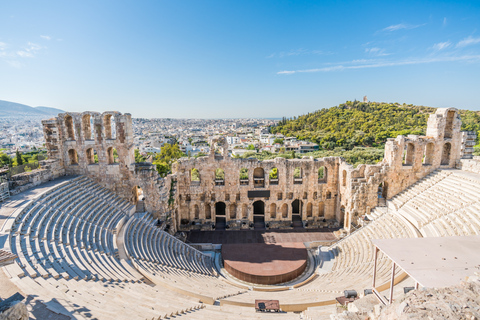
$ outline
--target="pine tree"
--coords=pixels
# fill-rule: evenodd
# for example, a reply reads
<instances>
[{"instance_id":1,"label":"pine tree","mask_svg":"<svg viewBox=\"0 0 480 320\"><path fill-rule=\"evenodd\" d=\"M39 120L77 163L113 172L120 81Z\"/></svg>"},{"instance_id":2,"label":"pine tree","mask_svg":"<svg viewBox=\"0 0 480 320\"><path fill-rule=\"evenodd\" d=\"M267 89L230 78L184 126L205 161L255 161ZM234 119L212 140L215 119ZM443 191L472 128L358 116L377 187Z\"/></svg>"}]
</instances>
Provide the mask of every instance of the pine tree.
<instances>
[{"instance_id":1,"label":"pine tree","mask_svg":"<svg viewBox=\"0 0 480 320\"><path fill-rule=\"evenodd\" d=\"M16 158L17 164L18 166L23 165L23 159L21 155L17 149L16 154Z\"/></svg>"}]
</instances>

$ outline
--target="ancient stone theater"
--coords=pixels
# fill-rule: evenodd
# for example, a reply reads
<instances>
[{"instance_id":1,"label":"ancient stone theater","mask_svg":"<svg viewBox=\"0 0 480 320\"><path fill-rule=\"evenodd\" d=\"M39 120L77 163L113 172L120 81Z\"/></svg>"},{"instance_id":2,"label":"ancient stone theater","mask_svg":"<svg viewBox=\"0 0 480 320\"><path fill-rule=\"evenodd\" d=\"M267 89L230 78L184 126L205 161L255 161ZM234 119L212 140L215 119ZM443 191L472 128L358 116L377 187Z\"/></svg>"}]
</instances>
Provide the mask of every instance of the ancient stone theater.
<instances>
[{"instance_id":1,"label":"ancient stone theater","mask_svg":"<svg viewBox=\"0 0 480 320\"><path fill-rule=\"evenodd\" d=\"M11 196L0 209L0 239L4 239L2 251L14 258L1 269L0 285L11 294L19 292L26 296L26 305L30 313L61 319L252 319L276 317L288 319L328 319L347 292L363 295L374 292L382 304L392 303L393 294L403 295L406 287L429 287L382 250L380 239L462 237L480 235L480 162L472 153L476 137L475 132L460 132L461 120L456 108L444 108L430 115L425 136L399 136L386 142L384 159L376 165L360 165L355 168L340 157L260 160L232 158L228 155L225 140L214 140L210 155L197 158L180 158L173 166L171 174L161 178L151 163L135 163L131 114L112 112L61 113L56 118L42 121L49 160L42 161L40 169L15 176L9 181ZM258 306L273 300L278 302L280 313L257 313Z\"/></svg>"}]
</instances>

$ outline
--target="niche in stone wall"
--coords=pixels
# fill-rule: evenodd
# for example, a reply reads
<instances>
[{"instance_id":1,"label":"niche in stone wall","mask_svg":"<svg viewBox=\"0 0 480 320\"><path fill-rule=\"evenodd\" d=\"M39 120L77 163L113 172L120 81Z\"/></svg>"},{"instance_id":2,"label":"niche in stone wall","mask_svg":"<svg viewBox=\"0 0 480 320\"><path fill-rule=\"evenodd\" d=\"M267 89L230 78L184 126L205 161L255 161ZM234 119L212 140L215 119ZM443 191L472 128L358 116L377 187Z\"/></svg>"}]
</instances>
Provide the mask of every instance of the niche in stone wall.
<instances>
[{"instance_id":1,"label":"niche in stone wall","mask_svg":"<svg viewBox=\"0 0 480 320\"><path fill-rule=\"evenodd\" d=\"M425 147L424 157L423 164L426 165L432 165L433 161L434 151L434 143L430 143L432 142L428 143L427 143Z\"/></svg>"},{"instance_id":2,"label":"niche in stone wall","mask_svg":"<svg viewBox=\"0 0 480 320\"><path fill-rule=\"evenodd\" d=\"M282 213L282 218L287 218L288 216L288 206L285 202L285 204L283 204L281 209Z\"/></svg>"},{"instance_id":3,"label":"niche in stone wall","mask_svg":"<svg viewBox=\"0 0 480 320\"><path fill-rule=\"evenodd\" d=\"M270 204L270 217L271 219L275 219L276 217L276 205L277 204L274 203Z\"/></svg>"},{"instance_id":4,"label":"niche in stone wall","mask_svg":"<svg viewBox=\"0 0 480 320\"><path fill-rule=\"evenodd\" d=\"M70 164L71 165L77 165L78 163L78 157L77 153L75 149L71 149L67 151L69 152L68 153Z\"/></svg>"},{"instance_id":5,"label":"niche in stone wall","mask_svg":"<svg viewBox=\"0 0 480 320\"><path fill-rule=\"evenodd\" d=\"M311 218L313 215L313 207L312 203L309 202L307 205L307 218Z\"/></svg>"},{"instance_id":6,"label":"niche in stone wall","mask_svg":"<svg viewBox=\"0 0 480 320\"><path fill-rule=\"evenodd\" d=\"M84 135L84 139L87 140L92 140L92 131L91 116L88 114L86 114L82 116L82 130Z\"/></svg>"},{"instance_id":7,"label":"niche in stone wall","mask_svg":"<svg viewBox=\"0 0 480 320\"><path fill-rule=\"evenodd\" d=\"M194 219L199 219L199 209L198 205L195 204L194 207Z\"/></svg>"},{"instance_id":8,"label":"niche in stone wall","mask_svg":"<svg viewBox=\"0 0 480 320\"><path fill-rule=\"evenodd\" d=\"M107 139L115 139L116 137L116 129L115 118L110 114L105 114L103 118L104 127L105 137Z\"/></svg>"},{"instance_id":9,"label":"niche in stone wall","mask_svg":"<svg viewBox=\"0 0 480 320\"><path fill-rule=\"evenodd\" d=\"M342 186L344 187L346 186L347 176L347 172L348 171L344 170L342 172Z\"/></svg>"},{"instance_id":10,"label":"niche in stone wall","mask_svg":"<svg viewBox=\"0 0 480 320\"><path fill-rule=\"evenodd\" d=\"M324 202L319 202L318 207L318 215L319 217L323 217L324 215L324 211L325 205L324 207Z\"/></svg>"},{"instance_id":11,"label":"niche in stone wall","mask_svg":"<svg viewBox=\"0 0 480 320\"><path fill-rule=\"evenodd\" d=\"M449 165L450 161L451 149L451 144L448 142L444 144L442 152L441 165Z\"/></svg>"},{"instance_id":12,"label":"niche in stone wall","mask_svg":"<svg viewBox=\"0 0 480 320\"><path fill-rule=\"evenodd\" d=\"M211 219L211 208L210 204L206 203L208 204L205 204L205 218L207 219Z\"/></svg>"},{"instance_id":13,"label":"niche in stone wall","mask_svg":"<svg viewBox=\"0 0 480 320\"><path fill-rule=\"evenodd\" d=\"M229 214L230 212L230 219L236 219L236 214L237 208L235 204L231 204L229 210L230 210Z\"/></svg>"}]
</instances>

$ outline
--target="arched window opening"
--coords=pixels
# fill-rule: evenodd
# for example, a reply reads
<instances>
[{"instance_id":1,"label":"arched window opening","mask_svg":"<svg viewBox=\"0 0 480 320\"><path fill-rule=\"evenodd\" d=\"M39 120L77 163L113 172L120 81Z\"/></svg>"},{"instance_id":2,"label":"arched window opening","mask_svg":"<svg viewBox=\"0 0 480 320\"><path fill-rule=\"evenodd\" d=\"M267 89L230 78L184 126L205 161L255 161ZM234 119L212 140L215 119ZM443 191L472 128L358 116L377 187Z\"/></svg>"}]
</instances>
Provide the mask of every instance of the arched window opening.
<instances>
[{"instance_id":1,"label":"arched window opening","mask_svg":"<svg viewBox=\"0 0 480 320\"><path fill-rule=\"evenodd\" d=\"M285 204L283 204L281 209L282 213L282 218L288 218L288 206L285 202Z\"/></svg>"},{"instance_id":2,"label":"arched window opening","mask_svg":"<svg viewBox=\"0 0 480 320\"><path fill-rule=\"evenodd\" d=\"M93 148L90 148L86 150L86 153L87 163L90 165L98 163L98 157Z\"/></svg>"},{"instance_id":3,"label":"arched window opening","mask_svg":"<svg viewBox=\"0 0 480 320\"><path fill-rule=\"evenodd\" d=\"M298 167L297 166L294 170L293 175L294 184L302 184L303 180L303 175L302 168Z\"/></svg>"},{"instance_id":4,"label":"arched window opening","mask_svg":"<svg viewBox=\"0 0 480 320\"><path fill-rule=\"evenodd\" d=\"M208 204L205 204L205 218L207 219L211 219L211 208L210 204L206 203Z\"/></svg>"},{"instance_id":5,"label":"arched window opening","mask_svg":"<svg viewBox=\"0 0 480 320\"><path fill-rule=\"evenodd\" d=\"M247 204L244 204L242 208L242 219L248 219L248 208Z\"/></svg>"},{"instance_id":6,"label":"arched window opening","mask_svg":"<svg viewBox=\"0 0 480 320\"><path fill-rule=\"evenodd\" d=\"M451 148L451 144L448 142L444 144L443 148L441 161L441 165L449 165L450 163Z\"/></svg>"},{"instance_id":7,"label":"arched window opening","mask_svg":"<svg viewBox=\"0 0 480 320\"><path fill-rule=\"evenodd\" d=\"M271 219L275 219L276 217L276 205L277 204L274 203L270 204L270 217Z\"/></svg>"},{"instance_id":8,"label":"arched window opening","mask_svg":"<svg viewBox=\"0 0 480 320\"><path fill-rule=\"evenodd\" d=\"M331 193L329 190L326 194L326 199L331 199L332 197L331 198Z\"/></svg>"},{"instance_id":9,"label":"arched window opening","mask_svg":"<svg viewBox=\"0 0 480 320\"><path fill-rule=\"evenodd\" d=\"M347 171L345 170L343 170L342 175L342 186L344 187L346 186L347 176Z\"/></svg>"},{"instance_id":10,"label":"arched window opening","mask_svg":"<svg viewBox=\"0 0 480 320\"><path fill-rule=\"evenodd\" d=\"M237 209L236 211L236 206L235 204L231 204L229 210L230 208L230 219L236 219L236 215L237 215L236 213Z\"/></svg>"},{"instance_id":11,"label":"arched window opening","mask_svg":"<svg viewBox=\"0 0 480 320\"><path fill-rule=\"evenodd\" d=\"M107 163L110 164L118 163L118 154L115 148L111 147L110 146L107 150Z\"/></svg>"},{"instance_id":12,"label":"arched window opening","mask_svg":"<svg viewBox=\"0 0 480 320\"><path fill-rule=\"evenodd\" d=\"M271 169L269 173L269 184L272 185L278 185L278 169L275 167Z\"/></svg>"},{"instance_id":13,"label":"arched window opening","mask_svg":"<svg viewBox=\"0 0 480 320\"><path fill-rule=\"evenodd\" d=\"M68 154L70 162L70 165L77 165L78 163L78 158L77 153L75 149L70 149L69 151L68 149Z\"/></svg>"},{"instance_id":14,"label":"arched window opening","mask_svg":"<svg viewBox=\"0 0 480 320\"><path fill-rule=\"evenodd\" d=\"M456 112L452 110L447 112L446 124L444 134L444 138L452 138L453 134L453 124L455 117Z\"/></svg>"},{"instance_id":15,"label":"arched window opening","mask_svg":"<svg viewBox=\"0 0 480 320\"><path fill-rule=\"evenodd\" d=\"M307 206L307 218L311 218L313 215L313 207L312 203L308 203Z\"/></svg>"},{"instance_id":16,"label":"arched window opening","mask_svg":"<svg viewBox=\"0 0 480 320\"><path fill-rule=\"evenodd\" d=\"M318 206L318 215L319 217L323 217L324 215L324 202L320 202Z\"/></svg>"},{"instance_id":17,"label":"arched window opening","mask_svg":"<svg viewBox=\"0 0 480 320\"><path fill-rule=\"evenodd\" d=\"M199 209L198 205L194 205L194 219L199 219Z\"/></svg>"},{"instance_id":18,"label":"arched window opening","mask_svg":"<svg viewBox=\"0 0 480 320\"><path fill-rule=\"evenodd\" d=\"M248 169L246 168L242 168L240 171L239 179L240 181L240 185L247 185L249 184Z\"/></svg>"},{"instance_id":19,"label":"arched window opening","mask_svg":"<svg viewBox=\"0 0 480 320\"><path fill-rule=\"evenodd\" d=\"M87 140L92 140L91 123L91 117L89 114L85 114L82 118L82 130L84 135L84 139Z\"/></svg>"},{"instance_id":20,"label":"arched window opening","mask_svg":"<svg viewBox=\"0 0 480 320\"><path fill-rule=\"evenodd\" d=\"M226 214L226 206L224 202L217 202L215 205L215 215L218 216L225 216Z\"/></svg>"},{"instance_id":21,"label":"arched window opening","mask_svg":"<svg viewBox=\"0 0 480 320\"><path fill-rule=\"evenodd\" d=\"M106 114L104 117L104 124L105 138L108 139L115 139L116 137L116 129L115 118L110 114Z\"/></svg>"},{"instance_id":22,"label":"arched window opening","mask_svg":"<svg viewBox=\"0 0 480 320\"><path fill-rule=\"evenodd\" d=\"M194 168L190 171L191 184L194 185L199 185L200 183L200 174L198 169Z\"/></svg>"},{"instance_id":23,"label":"arched window opening","mask_svg":"<svg viewBox=\"0 0 480 320\"><path fill-rule=\"evenodd\" d=\"M223 186L225 183L225 173L223 169L219 168L217 168L215 172L215 185L218 186Z\"/></svg>"},{"instance_id":24,"label":"arched window opening","mask_svg":"<svg viewBox=\"0 0 480 320\"><path fill-rule=\"evenodd\" d=\"M302 201L301 201L297 199L292 202L292 214L301 214L302 210Z\"/></svg>"},{"instance_id":25,"label":"arched window opening","mask_svg":"<svg viewBox=\"0 0 480 320\"><path fill-rule=\"evenodd\" d=\"M432 165L433 161L434 151L434 144L432 143L427 143L427 145L425 147L424 160L423 164L426 165Z\"/></svg>"},{"instance_id":26,"label":"arched window opening","mask_svg":"<svg viewBox=\"0 0 480 320\"><path fill-rule=\"evenodd\" d=\"M138 205L140 201L141 203L140 207L141 206L143 205L143 202L145 199L143 191L140 186L134 186L132 189L132 201L137 207L137 209L141 209L142 208L138 208L139 207ZM142 210L140 211L137 210L137 212L143 212Z\"/></svg>"},{"instance_id":27,"label":"arched window opening","mask_svg":"<svg viewBox=\"0 0 480 320\"><path fill-rule=\"evenodd\" d=\"M404 165L413 165L414 161L415 146L413 143L409 143L406 145L406 149L405 156Z\"/></svg>"},{"instance_id":28,"label":"arched window opening","mask_svg":"<svg viewBox=\"0 0 480 320\"><path fill-rule=\"evenodd\" d=\"M68 115L66 115L65 118L65 125L67 133L67 139L70 140L75 140L75 134L73 120L72 116Z\"/></svg>"},{"instance_id":29,"label":"arched window opening","mask_svg":"<svg viewBox=\"0 0 480 320\"><path fill-rule=\"evenodd\" d=\"M254 171L253 175L254 177L254 187L257 188L263 188L264 186L265 178L264 173L264 169L262 168L255 168Z\"/></svg>"},{"instance_id":30,"label":"arched window opening","mask_svg":"<svg viewBox=\"0 0 480 320\"><path fill-rule=\"evenodd\" d=\"M325 183L326 181L326 168L323 166L318 169L318 183Z\"/></svg>"}]
</instances>

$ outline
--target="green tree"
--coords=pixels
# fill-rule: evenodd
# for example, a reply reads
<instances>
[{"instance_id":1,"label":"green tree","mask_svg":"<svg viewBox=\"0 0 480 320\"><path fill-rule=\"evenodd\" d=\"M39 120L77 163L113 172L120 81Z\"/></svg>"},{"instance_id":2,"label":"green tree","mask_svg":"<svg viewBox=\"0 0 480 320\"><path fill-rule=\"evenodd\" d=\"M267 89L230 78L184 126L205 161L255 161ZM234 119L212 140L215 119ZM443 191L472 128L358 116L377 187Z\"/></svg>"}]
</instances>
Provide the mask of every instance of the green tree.
<instances>
[{"instance_id":1,"label":"green tree","mask_svg":"<svg viewBox=\"0 0 480 320\"><path fill-rule=\"evenodd\" d=\"M179 148L178 144L174 144L172 145L167 143L161 148L161 152L156 155L153 164L157 165L157 170L162 177L166 176L171 171L171 167L174 162L178 159L184 155Z\"/></svg>"},{"instance_id":2,"label":"green tree","mask_svg":"<svg viewBox=\"0 0 480 320\"><path fill-rule=\"evenodd\" d=\"M16 152L16 160L17 166L23 165L24 162L22 156L18 150Z\"/></svg>"},{"instance_id":3,"label":"green tree","mask_svg":"<svg viewBox=\"0 0 480 320\"><path fill-rule=\"evenodd\" d=\"M242 180L244 180L248 179L248 169L246 168L242 168L240 171L240 177L238 177Z\"/></svg>"},{"instance_id":4,"label":"green tree","mask_svg":"<svg viewBox=\"0 0 480 320\"><path fill-rule=\"evenodd\" d=\"M0 152L0 165L1 167L6 166L10 166L11 164L11 160L9 156L6 153Z\"/></svg>"},{"instance_id":5,"label":"green tree","mask_svg":"<svg viewBox=\"0 0 480 320\"><path fill-rule=\"evenodd\" d=\"M247 150L255 150L255 146L253 144L249 144L247 147Z\"/></svg>"},{"instance_id":6,"label":"green tree","mask_svg":"<svg viewBox=\"0 0 480 320\"><path fill-rule=\"evenodd\" d=\"M269 177L271 179L278 179L278 170L275 166L275 168L273 168L270 170Z\"/></svg>"},{"instance_id":7,"label":"green tree","mask_svg":"<svg viewBox=\"0 0 480 320\"><path fill-rule=\"evenodd\" d=\"M136 149L134 150L135 158L135 162L137 163L144 162L145 160L145 159L140 153L138 149Z\"/></svg>"},{"instance_id":8,"label":"green tree","mask_svg":"<svg viewBox=\"0 0 480 320\"><path fill-rule=\"evenodd\" d=\"M218 180L224 180L225 178L225 174L223 169L219 168L217 168L215 172L215 179Z\"/></svg>"},{"instance_id":9,"label":"green tree","mask_svg":"<svg viewBox=\"0 0 480 320\"><path fill-rule=\"evenodd\" d=\"M191 171L191 181L200 181L200 177L199 170L195 168L194 167Z\"/></svg>"},{"instance_id":10,"label":"green tree","mask_svg":"<svg viewBox=\"0 0 480 320\"><path fill-rule=\"evenodd\" d=\"M275 138L273 143L275 144L278 143L282 145L284 144L284 140L280 138Z\"/></svg>"}]
</instances>

